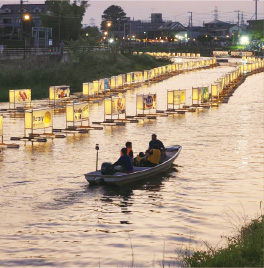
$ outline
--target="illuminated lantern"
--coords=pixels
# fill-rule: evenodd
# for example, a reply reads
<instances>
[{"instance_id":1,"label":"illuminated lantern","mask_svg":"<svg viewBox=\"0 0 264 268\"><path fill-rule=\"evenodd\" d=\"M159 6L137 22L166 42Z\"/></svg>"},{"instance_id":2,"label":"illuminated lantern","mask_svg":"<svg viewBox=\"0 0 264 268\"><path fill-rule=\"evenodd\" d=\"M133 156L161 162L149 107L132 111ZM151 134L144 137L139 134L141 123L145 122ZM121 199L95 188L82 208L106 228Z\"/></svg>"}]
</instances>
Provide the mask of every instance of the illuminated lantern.
<instances>
[{"instance_id":1,"label":"illuminated lantern","mask_svg":"<svg viewBox=\"0 0 264 268\"><path fill-rule=\"evenodd\" d=\"M110 98L106 98L104 101L104 121L105 121L107 116L110 116L111 120L113 120L113 117L117 115L117 119L120 119L120 115L125 115L124 120L126 116L126 101L125 97L121 94L118 95L120 96L113 96Z\"/></svg>"},{"instance_id":2,"label":"illuminated lantern","mask_svg":"<svg viewBox=\"0 0 264 268\"><path fill-rule=\"evenodd\" d=\"M42 129L44 129L44 133L46 128L53 128L53 109L51 108L43 108L41 109L34 109L26 110L25 113L25 135L27 129L30 129L32 134L33 134L33 130Z\"/></svg>"},{"instance_id":3,"label":"illuminated lantern","mask_svg":"<svg viewBox=\"0 0 264 268\"><path fill-rule=\"evenodd\" d=\"M150 94L146 95L137 95L136 98L136 106L137 114L138 116L138 111L142 111L144 115L145 114L144 110L149 110L149 114L150 112L150 110L156 110L156 94Z\"/></svg>"},{"instance_id":4,"label":"illuminated lantern","mask_svg":"<svg viewBox=\"0 0 264 268\"><path fill-rule=\"evenodd\" d=\"M93 91L94 95L98 95L99 91L99 81L97 80L95 81L93 81Z\"/></svg>"},{"instance_id":5,"label":"illuminated lantern","mask_svg":"<svg viewBox=\"0 0 264 268\"><path fill-rule=\"evenodd\" d=\"M82 123L84 121L88 121L89 123L89 106L88 102L78 103L73 103L75 102L66 105L66 124L68 128L68 123L72 123L73 125L74 126L76 122Z\"/></svg>"},{"instance_id":6,"label":"illuminated lantern","mask_svg":"<svg viewBox=\"0 0 264 268\"><path fill-rule=\"evenodd\" d=\"M116 76L113 76L111 77L110 90L112 90L116 89Z\"/></svg>"},{"instance_id":7,"label":"illuminated lantern","mask_svg":"<svg viewBox=\"0 0 264 268\"><path fill-rule=\"evenodd\" d=\"M54 101L54 106L56 101L57 100L62 100L69 99L70 97L70 87L66 85L61 85L63 86L50 86L49 89L49 102L52 101Z\"/></svg>"},{"instance_id":8,"label":"illuminated lantern","mask_svg":"<svg viewBox=\"0 0 264 268\"><path fill-rule=\"evenodd\" d=\"M4 116L0 115L0 135L2 139L2 145L3 143L3 117Z\"/></svg>"},{"instance_id":9,"label":"illuminated lantern","mask_svg":"<svg viewBox=\"0 0 264 268\"><path fill-rule=\"evenodd\" d=\"M24 104L22 105L27 106L29 104L30 107L31 101L31 89L19 89L15 90L9 90L9 108L13 105L14 110L16 106L16 104Z\"/></svg>"},{"instance_id":10,"label":"illuminated lantern","mask_svg":"<svg viewBox=\"0 0 264 268\"><path fill-rule=\"evenodd\" d=\"M179 109L181 104L185 104L185 102L186 90L168 90L167 93L167 109L169 109L172 104L172 108L175 109L175 106L176 104Z\"/></svg>"}]
</instances>

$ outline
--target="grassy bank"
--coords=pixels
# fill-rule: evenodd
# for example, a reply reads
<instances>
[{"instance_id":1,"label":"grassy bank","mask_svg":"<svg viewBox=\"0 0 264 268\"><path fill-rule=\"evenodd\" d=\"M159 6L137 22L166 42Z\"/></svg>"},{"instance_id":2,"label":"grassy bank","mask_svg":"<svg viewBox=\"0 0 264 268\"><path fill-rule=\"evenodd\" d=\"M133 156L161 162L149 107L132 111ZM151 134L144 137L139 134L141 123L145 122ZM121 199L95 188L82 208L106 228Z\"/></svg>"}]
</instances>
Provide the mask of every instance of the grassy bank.
<instances>
[{"instance_id":1,"label":"grassy bank","mask_svg":"<svg viewBox=\"0 0 264 268\"><path fill-rule=\"evenodd\" d=\"M264 216L261 216L259 219L253 220L248 224L242 227L238 235L234 237L228 238L228 244L226 248L221 248L217 250L199 251L194 252L191 256L186 256L184 260L187 266L194 267L264 267Z\"/></svg>"},{"instance_id":2,"label":"grassy bank","mask_svg":"<svg viewBox=\"0 0 264 268\"><path fill-rule=\"evenodd\" d=\"M90 82L95 80L133 71L139 71L153 68L159 66L165 65L170 62L166 60L158 60L146 55L133 55L129 54L125 55L113 52L103 52L89 52L83 53L70 57L69 61L65 63L58 62L56 57L44 58L28 58L24 60L9 61L5 62L0 62L0 101L8 101L8 90L13 89L32 88L32 99L39 99L48 97L48 88L52 85L71 85L71 92L78 92L82 91L82 83L86 82Z\"/></svg>"}]
</instances>

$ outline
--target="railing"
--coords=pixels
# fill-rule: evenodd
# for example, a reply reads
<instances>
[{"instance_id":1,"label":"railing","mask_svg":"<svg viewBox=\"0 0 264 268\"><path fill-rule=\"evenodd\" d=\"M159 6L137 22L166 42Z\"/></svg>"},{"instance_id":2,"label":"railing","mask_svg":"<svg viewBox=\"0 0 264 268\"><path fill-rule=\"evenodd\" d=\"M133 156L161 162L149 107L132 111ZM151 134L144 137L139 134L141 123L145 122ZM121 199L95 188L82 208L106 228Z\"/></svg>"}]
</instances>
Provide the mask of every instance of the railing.
<instances>
[{"instance_id":1,"label":"railing","mask_svg":"<svg viewBox=\"0 0 264 268\"><path fill-rule=\"evenodd\" d=\"M0 50L0 59L11 58L21 58L25 57L30 56L59 55L70 53L72 52L72 48L64 46L63 50L63 54L59 47L41 48L6 48L2 47ZM79 52L92 51L102 51L109 50L109 48L107 47L102 46L88 47L83 46L78 49Z\"/></svg>"}]
</instances>

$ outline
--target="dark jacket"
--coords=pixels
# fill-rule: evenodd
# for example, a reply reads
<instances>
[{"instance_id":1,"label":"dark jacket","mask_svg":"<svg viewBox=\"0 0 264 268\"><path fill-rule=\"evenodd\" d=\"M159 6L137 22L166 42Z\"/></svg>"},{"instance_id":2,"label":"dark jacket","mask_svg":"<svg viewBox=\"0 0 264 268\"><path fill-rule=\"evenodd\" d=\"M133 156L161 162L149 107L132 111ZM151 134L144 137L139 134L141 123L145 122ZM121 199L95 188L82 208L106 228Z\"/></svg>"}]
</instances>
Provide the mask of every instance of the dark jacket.
<instances>
[{"instance_id":1,"label":"dark jacket","mask_svg":"<svg viewBox=\"0 0 264 268\"><path fill-rule=\"evenodd\" d=\"M156 148L160 150L161 152L162 149L165 150L165 148L163 144L160 140L158 140L152 141L152 139L149 143L149 150L153 149L154 145L158 146Z\"/></svg>"},{"instance_id":2,"label":"dark jacket","mask_svg":"<svg viewBox=\"0 0 264 268\"><path fill-rule=\"evenodd\" d=\"M119 160L112 165L115 166L119 165L123 167L125 172L132 172L134 170L133 167L130 157L126 155L123 155L118 159Z\"/></svg>"}]
</instances>

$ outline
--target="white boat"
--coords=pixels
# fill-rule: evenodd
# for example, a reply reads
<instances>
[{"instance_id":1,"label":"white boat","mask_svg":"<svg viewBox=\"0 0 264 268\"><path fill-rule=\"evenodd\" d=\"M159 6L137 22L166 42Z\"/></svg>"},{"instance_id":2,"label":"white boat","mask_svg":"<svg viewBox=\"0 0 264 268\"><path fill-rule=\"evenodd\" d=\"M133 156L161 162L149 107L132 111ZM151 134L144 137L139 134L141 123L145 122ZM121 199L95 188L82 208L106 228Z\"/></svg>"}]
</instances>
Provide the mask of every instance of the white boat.
<instances>
[{"instance_id":1,"label":"white boat","mask_svg":"<svg viewBox=\"0 0 264 268\"><path fill-rule=\"evenodd\" d=\"M174 146L166 147L166 156L164 160L158 165L153 167L138 167L134 166L134 172L130 173L118 172L112 175L102 175L100 170L91 172L84 175L86 179L91 185L102 184L108 184L121 186L122 185L151 177L156 175L169 169L172 165L175 160L178 156L180 152L182 147L179 145Z\"/></svg>"}]
</instances>

